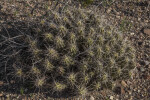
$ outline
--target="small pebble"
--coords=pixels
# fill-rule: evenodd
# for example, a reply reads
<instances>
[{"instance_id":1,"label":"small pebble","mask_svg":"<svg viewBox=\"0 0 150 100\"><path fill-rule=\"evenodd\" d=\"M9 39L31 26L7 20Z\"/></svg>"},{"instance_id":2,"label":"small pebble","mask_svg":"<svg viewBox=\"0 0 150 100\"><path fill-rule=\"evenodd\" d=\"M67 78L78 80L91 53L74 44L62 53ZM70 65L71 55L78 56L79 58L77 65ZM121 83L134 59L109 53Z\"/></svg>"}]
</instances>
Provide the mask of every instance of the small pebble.
<instances>
[{"instance_id":1,"label":"small pebble","mask_svg":"<svg viewBox=\"0 0 150 100\"><path fill-rule=\"evenodd\" d=\"M144 73L145 69L141 67L140 69L142 73L143 71Z\"/></svg>"},{"instance_id":2,"label":"small pebble","mask_svg":"<svg viewBox=\"0 0 150 100\"><path fill-rule=\"evenodd\" d=\"M133 92L129 91L129 95L133 94L131 93Z\"/></svg>"},{"instance_id":3,"label":"small pebble","mask_svg":"<svg viewBox=\"0 0 150 100\"><path fill-rule=\"evenodd\" d=\"M5 83L3 81L0 81L0 86L1 86Z\"/></svg>"},{"instance_id":4,"label":"small pebble","mask_svg":"<svg viewBox=\"0 0 150 100\"><path fill-rule=\"evenodd\" d=\"M113 96L110 96L110 100L113 100Z\"/></svg>"},{"instance_id":5,"label":"small pebble","mask_svg":"<svg viewBox=\"0 0 150 100\"><path fill-rule=\"evenodd\" d=\"M150 21L146 20L144 21L147 23Z\"/></svg>"},{"instance_id":6,"label":"small pebble","mask_svg":"<svg viewBox=\"0 0 150 100\"><path fill-rule=\"evenodd\" d=\"M128 98L128 95L126 95L124 96Z\"/></svg>"},{"instance_id":7,"label":"small pebble","mask_svg":"<svg viewBox=\"0 0 150 100\"><path fill-rule=\"evenodd\" d=\"M90 96L90 100L95 100L93 96Z\"/></svg>"},{"instance_id":8,"label":"small pebble","mask_svg":"<svg viewBox=\"0 0 150 100\"><path fill-rule=\"evenodd\" d=\"M133 100L133 96L131 96L129 100Z\"/></svg>"},{"instance_id":9,"label":"small pebble","mask_svg":"<svg viewBox=\"0 0 150 100\"><path fill-rule=\"evenodd\" d=\"M133 33L130 33L130 35L134 35L136 33L131 32Z\"/></svg>"},{"instance_id":10,"label":"small pebble","mask_svg":"<svg viewBox=\"0 0 150 100\"><path fill-rule=\"evenodd\" d=\"M116 18L120 19L120 16L116 16Z\"/></svg>"},{"instance_id":11,"label":"small pebble","mask_svg":"<svg viewBox=\"0 0 150 100\"><path fill-rule=\"evenodd\" d=\"M2 95L4 94L0 93L0 97L4 96Z\"/></svg>"},{"instance_id":12,"label":"small pebble","mask_svg":"<svg viewBox=\"0 0 150 100\"><path fill-rule=\"evenodd\" d=\"M149 65L150 62L149 61L145 61L145 65Z\"/></svg>"},{"instance_id":13,"label":"small pebble","mask_svg":"<svg viewBox=\"0 0 150 100\"><path fill-rule=\"evenodd\" d=\"M109 8L107 11L108 14L111 12L112 8Z\"/></svg>"},{"instance_id":14,"label":"small pebble","mask_svg":"<svg viewBox=\"0 0 150 100\"><path fill-rule=\"evenodd\" d=\"M142 18L138 18L138 21L142 20L140 19Z\"/></svg>"},{"instance_id":15,"label":"small pebble","mask_svg":"<svg viewBox=\"0 0 150 100\"><path fill-rule=\"evenodd\" d=\"M132 90L135 92L136 90L137 89Z\"/></svg>"},{"instance_id":16,"label":"small pebble","mask_svg":"<svg viewBox=\"0 0 150 100\"><path fill-rule=\"evenodd\" d=\"M7 99L10 95L8 94L6 95Z\"/></svg>"}]
</instances>

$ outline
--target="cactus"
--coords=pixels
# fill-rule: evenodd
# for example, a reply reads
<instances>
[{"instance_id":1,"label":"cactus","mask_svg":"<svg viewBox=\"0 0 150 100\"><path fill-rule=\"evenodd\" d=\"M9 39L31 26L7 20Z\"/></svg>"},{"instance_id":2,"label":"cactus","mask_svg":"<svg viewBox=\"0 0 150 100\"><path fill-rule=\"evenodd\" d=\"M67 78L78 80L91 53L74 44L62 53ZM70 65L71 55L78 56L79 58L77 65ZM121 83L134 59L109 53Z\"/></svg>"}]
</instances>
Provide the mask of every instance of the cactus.
<instances>
[{"instance_id":1,"label":"cactus","mask_svg":"<svg viewBox=\"0 0 150 100\"><path fill-rule=\"evenodd\" d=\"M104 21L104 18L92 12L90 12L85 9L76 8L68 7L60 13L56 10L48 12L48 16L43 17L44 22L40 23L35 23L35 27L38 26L36 30L31 28L32 33L25 34L24 39L26 46L21 48L22 52L17 53L16 58L19 57L21 58L17 61L23 66L24 70L20 69L19 64L15 69L15 75L20 78L26 77L25 83L27 80L33 84L37 88L44 88L47 90L59 93L63 92L68 89L74 91L75 94L83 95L87 94L87 92L92 90L97 91L103 88L113 89L116 80L121 80L126 79L130 77L132 73L131 72L135 67L135 51L133 47L130 42L125 40L120 32L114 27L108 23Z\"/></svg>"},{"instance_id":2,"label":"cactus","mask_svg":"<svg viewBox=\"0 0 150 100\"><path fill-rule=\"evenodd\" d=\"M91 4L95 1L93 0L78 0L80 1L86 6Z\"/></svg>"}]
</instances>

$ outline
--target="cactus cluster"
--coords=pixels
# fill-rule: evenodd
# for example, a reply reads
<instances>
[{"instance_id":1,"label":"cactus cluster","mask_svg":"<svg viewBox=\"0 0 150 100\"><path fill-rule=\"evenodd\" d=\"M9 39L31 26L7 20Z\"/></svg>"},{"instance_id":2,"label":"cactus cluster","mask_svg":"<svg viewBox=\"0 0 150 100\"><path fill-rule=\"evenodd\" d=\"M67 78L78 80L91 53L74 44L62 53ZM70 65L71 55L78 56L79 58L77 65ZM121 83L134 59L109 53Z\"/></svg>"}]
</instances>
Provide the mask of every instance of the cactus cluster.
<instances>
[{"instance_id":1,"label":"cactus cluster","mask_svg":"<svg viewBox=\"0 0 150 100\"><path fill-rule=\"evenodd\" d=\"M39 23L32 27L28 33L24 35L23 41L25 46L21 50L16 56L17 60L13 63L14 75L16 78L23 79L25 84L28 84L26 88L33 87L31 88L45 89L54 93L61 93L65 91L71 91L77 95L85 95L89 91L97 91L104 88L113 89L116 80L121 80L129 78L132 74L132 70L135 66L135 51L130 42L123 38L122 34L114 27L105 22L103 17L99 16L96 14L80 8L70 8L65 9L61 12L49 10L48 15L40 21L38 20Z\"/></svg>"},{"instance_id":2,"label":"cactus cluster","mask_svg":"<svg viewBox=\"0 0 150 100\"><path fill-rule=\"evenodd\" d=\"M95 1L93 0L78 0L81 1L85 6L93 3Z\"/></svg>"}]
</instances>

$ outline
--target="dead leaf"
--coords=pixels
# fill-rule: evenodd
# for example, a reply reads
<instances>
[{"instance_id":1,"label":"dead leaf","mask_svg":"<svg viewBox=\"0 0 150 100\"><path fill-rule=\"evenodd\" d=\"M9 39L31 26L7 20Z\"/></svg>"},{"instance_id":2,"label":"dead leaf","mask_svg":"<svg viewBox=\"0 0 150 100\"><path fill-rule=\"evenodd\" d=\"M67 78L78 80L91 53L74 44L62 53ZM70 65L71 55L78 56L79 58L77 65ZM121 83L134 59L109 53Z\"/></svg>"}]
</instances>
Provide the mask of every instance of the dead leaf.
<instances>
[{"instance_id":1,"label":"dead leaf","mask_svg":"<svg viewBox=\"0 0 150 100\"><path fill-rule=\"evenodd\" d=\"M125 91L123 87L121 87L121 94L125 94Z\"/></svg>"},{"instance_id":2,"label":"dead leaf","mask_svg":"<svg viewBox=\"0 0 150 100\"><path fill-rule=\"evenodd\" d=\"M121 81L121 85L124 87L127 87L127 85L125 81Z\"/></svg>"},{"instance_id":3,"label":"dead leaf","mask_svg":"<svg viewBox=\"0 0 150 100\"><path fill-rule=\"evenodd\" d=\"M150 29L144 29L144 33L148 35L150 35Z\"/></svg>"}]
</instances>

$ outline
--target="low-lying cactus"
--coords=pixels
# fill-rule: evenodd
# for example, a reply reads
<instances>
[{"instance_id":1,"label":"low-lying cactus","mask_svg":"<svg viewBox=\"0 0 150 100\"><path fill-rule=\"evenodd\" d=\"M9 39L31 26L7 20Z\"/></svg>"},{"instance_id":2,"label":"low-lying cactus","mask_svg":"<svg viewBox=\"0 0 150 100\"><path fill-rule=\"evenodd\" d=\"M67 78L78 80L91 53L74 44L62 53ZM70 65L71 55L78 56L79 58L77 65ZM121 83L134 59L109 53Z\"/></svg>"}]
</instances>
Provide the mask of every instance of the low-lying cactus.
<instances>
[{"instance_id":1,"label":"low-lying cactus","mask_svg":"<svg viewBox=\"0 0 150 100\"><path fill-rule=\"evenodd\" d=\"M93 0L78 0L80 1L86 6L91 4L95 1Z\"/></svg>"},{"instance_id":2,"label":"low-lying cactus","mask_svg":"<svg viewBox=\"0 0 150 100\"><path fill-rule=\"evenodd\" d=\"M80 95L84 95L90 90L99 90L103 88L107 88L112 89L114 86L116 80L120 80L129 78L131 74L131 70L135 67L135 53L134 49L129 42L124 39L120 32L116 31L118 30L104 21L104 18L94 13L88 11L84 9L76 8L72 8L70 7L59 13L56 11L49 11L46 17L44 22L40 23L36 23L37 29L31 29L31 34L30 32L24 35L24 41L26 45L25 47L22 47L21 51L15 56L20 58L18 61L25 70L19 69L19 65L15 70L16 74L14 74L20 78L22 76L26 78L27 82L31 83L38 88L44 88L47 90L59 93L69 89Z\"/></svg>"}]
</instances>

